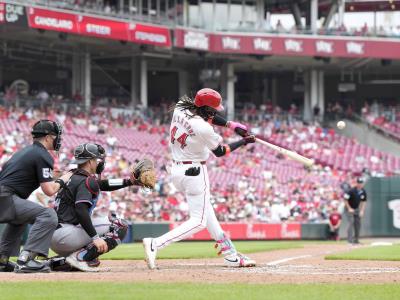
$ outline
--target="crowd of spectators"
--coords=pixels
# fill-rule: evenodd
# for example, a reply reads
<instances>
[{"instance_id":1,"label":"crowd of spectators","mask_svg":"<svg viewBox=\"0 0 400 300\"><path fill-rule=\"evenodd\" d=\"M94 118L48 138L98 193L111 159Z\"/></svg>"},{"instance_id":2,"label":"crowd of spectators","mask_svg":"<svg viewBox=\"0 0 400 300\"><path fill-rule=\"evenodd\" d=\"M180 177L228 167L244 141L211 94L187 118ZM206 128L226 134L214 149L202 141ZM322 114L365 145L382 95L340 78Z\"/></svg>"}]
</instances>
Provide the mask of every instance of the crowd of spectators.
<instances>
[{"instance_id":1,"label":"crowd of spectators","mask_svg":"<svg viewBox=\"0 0 400 300\"><path fill-rule=\"evenodd\" d=\"M123 177L128 176L131 165L144 156L154 159L158 168L159 179L154 191L135 187L102 195L95 214L106 214L111 209L121 216L132 221L183 221L188 215L188 206L182 194L178 193L171 183L168 173L170 156L167 145L168 137L168 113L166 107L144 114L141 110L130 114L112 113L110 109L96 108L89 112L70 109L67 113L49 108L44 110L0 107L0 163L7 161L16 150L31 142L28 131L35 119L46 118L53 119L63 123L65 127L64 147L56 158L56 169L63 170L71 168L72 150L78 144L89 140L103 144L106 148L108 155L104 176ZM342 198L340 184L353 178L350 172L319 164L308 170L300 165L258 145L232 153L228 158L217 159L211 156L208 165L211 180L212 200L218 219L222 221L269 222L291 221L306 222L324 222L332 209L342 205ZM258 136L276 138L283 135L289 143L305 134L303 129L322 135L315 125L309 126L297 120L290 122L276 118L275 120L257 120L247 111L242 114ZM45 197L38 192L33 196L34 200L51 205L53 200ZM227 128L219 132L228 142L237 138ZM312 154L308 143L303 143L305 153ZM146 147L151 146L153 150L149 152ZM270 109L267 104L266 115Z\"/></svg>"},{"instance_id":2,"label":"crowd of spectators","mask_svg":"<svg viewBox=\"0 0 400 300\"><path fill-rule=\"evenodd\" d=\"M361 110L361 117L369 124L381 130L385 133L393 137L398 140L400 140L400 127L397 121L400 117L400 111L398 105L388 105L380 104L375 100L370 104L366 101Z\"/></svg>"}]
</instances>

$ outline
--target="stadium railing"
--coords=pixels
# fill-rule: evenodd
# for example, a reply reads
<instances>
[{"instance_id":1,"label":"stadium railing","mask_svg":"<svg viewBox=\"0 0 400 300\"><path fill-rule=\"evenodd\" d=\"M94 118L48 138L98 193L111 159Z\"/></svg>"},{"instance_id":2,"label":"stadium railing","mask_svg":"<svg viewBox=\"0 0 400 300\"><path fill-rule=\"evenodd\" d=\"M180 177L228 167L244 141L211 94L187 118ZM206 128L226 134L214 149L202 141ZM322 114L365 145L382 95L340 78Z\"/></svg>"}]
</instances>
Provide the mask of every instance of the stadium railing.
<instances>
[{"instance_id":1,"label":"stadium railing","mask_svg":"<svg viewBox=\"0 0 400 300\"><path fill-rule=\"evenodd\" d=\"M83 1L83 4L75 4L75 0L34 0L29 2L21 0L8 1L8 2L26 6L29 5L75 11L90 14L101 15L121 19L126 19L164 25L171 26L183 26L183 17L179 4L166 11L158 11L151 9L140 15L135 6L128 6L118 7L116 6L100 4L96 1ZM254 22L249 22L229 23L217 23L214 27L216 31L246 32L282 34L296 34L309 35L313 34L333 36L353 36L376 37L389 37L393 38L400 37L400 26L395 30L388 28L383 29L369 28L366 31L361 28L351 28L347 29L339 28L319 28L315 33L308 27L298 28L294 28L274 27L266 23L261 28ZM211 22L203 22L203 24L195 24L189 19L188 27L196 29L210 30L209 26Z\"/></svg>"}]
</instances>

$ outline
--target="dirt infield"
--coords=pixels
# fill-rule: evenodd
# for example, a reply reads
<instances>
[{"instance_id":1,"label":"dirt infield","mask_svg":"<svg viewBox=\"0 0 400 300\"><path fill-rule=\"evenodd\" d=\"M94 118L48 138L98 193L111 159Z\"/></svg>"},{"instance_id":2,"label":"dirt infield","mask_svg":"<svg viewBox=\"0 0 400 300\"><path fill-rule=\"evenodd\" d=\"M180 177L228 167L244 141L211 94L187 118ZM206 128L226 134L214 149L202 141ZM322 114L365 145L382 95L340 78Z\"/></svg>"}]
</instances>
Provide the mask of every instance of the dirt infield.
<instances>
[{"instance_id":1,"label":"dirt infield","mask_svg":"<svg viewBox=\"0 0 400 300\"><path fill-rule=\"evenodd\" d=\"M226 283L232 282L251 283L393 283L400 282L400 262L378 261L350 261L324 260L324 256L328 254L350 251L354 246L342 244L310 244L301 249L283 250L252 254L251 257L257 260L258 265L254 268L234 269L224 267L221 259L204 259L162 260L158 261L159 270L148 270L144 261L103 261L101 267L103 272L93 273L69 272L71 273L55 272L48 274L26 274L0 273L0 281L30 281L34 280L47 281L64 281L68 280L79 281L145 282L173 282ZM364 245L360 247L368 247Z\"/></svg>"}]
</instances>

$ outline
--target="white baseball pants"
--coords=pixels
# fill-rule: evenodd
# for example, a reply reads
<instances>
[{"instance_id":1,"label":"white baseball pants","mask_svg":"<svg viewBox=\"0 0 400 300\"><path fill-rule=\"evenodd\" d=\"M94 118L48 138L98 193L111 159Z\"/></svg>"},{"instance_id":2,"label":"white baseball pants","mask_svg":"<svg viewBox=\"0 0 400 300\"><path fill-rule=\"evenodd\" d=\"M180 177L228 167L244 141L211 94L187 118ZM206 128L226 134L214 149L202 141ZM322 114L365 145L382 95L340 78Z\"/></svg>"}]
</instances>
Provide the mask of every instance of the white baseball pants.
<instances>
[{"instance_id":1,"label":"white baseball pants","mask_svg":"<svg viewBox=\"0 0 400 300\"><path fill-rule=\"evenodd\" d=\"M206 228L214 240L222 239L223 235L223 231L216 217L214 210L210 201L210 187L208 174L206 165L203 165L199 163L185 164L179 163L173 163L171 170L172 180L173 183L178 190L184 193L189 206L190 218L180 225L167 233L159 237L154 239L154 243L159 250L174 242L182 240ZM200 174L196 176L189 176L185 175L186 170L193 167L200 167Z\"/></svg>"}]
</instances>

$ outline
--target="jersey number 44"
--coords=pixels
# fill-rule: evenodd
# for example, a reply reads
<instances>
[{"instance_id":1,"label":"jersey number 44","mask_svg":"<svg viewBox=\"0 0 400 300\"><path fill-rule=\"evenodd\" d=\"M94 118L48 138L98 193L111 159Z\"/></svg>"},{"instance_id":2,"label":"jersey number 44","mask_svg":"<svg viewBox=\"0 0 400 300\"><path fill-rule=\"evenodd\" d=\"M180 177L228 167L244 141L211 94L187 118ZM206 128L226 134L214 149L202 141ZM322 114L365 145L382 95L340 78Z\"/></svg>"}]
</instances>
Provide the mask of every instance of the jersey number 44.
<instances>
[{"instance_id":1,"label":"jersey number 44","mask_svg":"<svg viewBox=\"0 0 400 300\"><path fill-rule=\"evenodd\" d=\"M186 142L187 138L189 135L186 133L181 134L178 138L175 138L178 129L175 125L171 130L170 135L171 140L170 140L172 144L175 144L175 141L179 143L181 148L182 149L183 149L187 146Z\"/></svg>"}]
</instances>

